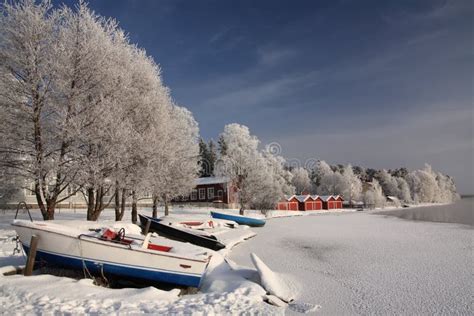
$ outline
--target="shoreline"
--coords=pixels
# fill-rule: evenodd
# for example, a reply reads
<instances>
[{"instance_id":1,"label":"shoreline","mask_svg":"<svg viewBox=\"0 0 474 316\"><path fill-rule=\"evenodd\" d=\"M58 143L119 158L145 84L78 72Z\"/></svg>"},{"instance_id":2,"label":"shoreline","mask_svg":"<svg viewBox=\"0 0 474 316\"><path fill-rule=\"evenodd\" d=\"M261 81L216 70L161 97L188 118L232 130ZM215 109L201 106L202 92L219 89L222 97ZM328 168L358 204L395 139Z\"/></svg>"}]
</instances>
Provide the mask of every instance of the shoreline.
<instances>
[{"instance_id":1,"label":"shoreline","mask_svg":"<svg viewBox=\"0 0 474 316\"><path fill-rule=\"evenodd\" d=\"M470 226L474 226L474 220L473 211L474 199L470 198L465 198L453 203L429 205L429 207L425 206L391 210L372 212L372 214L379 215L383 215L389 217L395 217L406 220L442 223L450 223Z\"/></svg>"}]
</instances>

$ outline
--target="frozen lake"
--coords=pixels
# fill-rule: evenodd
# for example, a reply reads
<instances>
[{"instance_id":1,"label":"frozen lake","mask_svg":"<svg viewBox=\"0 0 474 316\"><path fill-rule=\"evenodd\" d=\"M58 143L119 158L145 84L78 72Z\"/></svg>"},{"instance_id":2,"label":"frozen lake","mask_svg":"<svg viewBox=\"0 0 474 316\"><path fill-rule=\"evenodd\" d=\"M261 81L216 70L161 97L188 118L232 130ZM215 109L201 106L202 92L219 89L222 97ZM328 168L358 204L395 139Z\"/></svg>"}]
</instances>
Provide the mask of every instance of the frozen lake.
<instances>
[{"instance_id":1,"label":"frozen lake","mask_svg":"<svg viewBox=\"0 0 474 316\"><path fill-rule=\"evenodd\" d=\"M464 198L451 205L446 205L427 207L418 207L389 211L383 211L379 214L399 217L404 219L436 222L455 223L470 225L474 225L474 198L470 197L468 198Z\"/></svg>"},{"instance_id":2,"label":"frozen lake","mask_svg":"<svg viewBox=\"0 0 474 316\"><path fill-rule=\"evenodd\" d=\"M298 301L322 305L317 314L440 314L473 314L472 298L473 271L472 258L472 227L458 224L403 220L395 217L362 212L352 213L286 218L268 221L267 226L261 229L255 229L258 235L242 245L235 248L229 257L240 264L251 266L249 253L254 252L275 271L285 274L299 289ZM453 206L442 206L425 210L448 208Z\"/></svg>"}]
</instances>

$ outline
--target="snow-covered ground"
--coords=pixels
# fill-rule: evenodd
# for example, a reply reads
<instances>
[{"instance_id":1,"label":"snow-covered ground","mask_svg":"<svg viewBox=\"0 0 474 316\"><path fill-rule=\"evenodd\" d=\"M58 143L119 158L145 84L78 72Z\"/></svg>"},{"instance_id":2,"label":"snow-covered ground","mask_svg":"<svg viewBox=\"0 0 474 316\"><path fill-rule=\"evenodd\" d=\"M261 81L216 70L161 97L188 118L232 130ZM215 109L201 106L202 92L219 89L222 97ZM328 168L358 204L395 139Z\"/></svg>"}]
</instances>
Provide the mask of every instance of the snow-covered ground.
<instances>
[{"instance_id":1,"label":"snow-covered ground","mask_svg":"<svg viewBox=\"0 0 474 316\"><path fill-rule=\"evenodd\" d=\"M74 313L117 313L234 314L239 313L262 314L277 314L305 312L325 314L473 314L472 298L472 228L463 225L407 221L366 212L344 211L326 212L284 212L272 211L265 227L245 229L256 232L256 236L236 245L231 252L215 253L198 293L180 296L177 290L165 291L150 287L139 289L112 289L95 286L87 279L78 281L69 278L44 275L25 277L19 275L0 277L0 313ZM0 267L24 264L24 257L11 255L15 244L10 240L15 234L9 225L14 215L12 211L0 212ZM285 307L270 306L263 300L282 301L266 293L281 288L274 280L283 280L285 296L296 296L296 301ZM209 209L194 209L174 208L172 217L187 219L207 218ZM84 211L61 210L57 215L58 219L85 219ZM258 276L266 268L257 260L251 260L251 253L255 253L274 273ZM102 221L113 220L113 210L106 210L101 217ZM254 268L255 261L261 270ZM264 289L259 283L271 288ZM129 221L128 213L124 221ZM28 218L24 213L21 218Z\"/></svg>"},{"instance_id":2,"label":"snow-covered ground","mask_svg":"<svg viewBox=\"0 0 474 316\"><path fill-rule=\"evenodd\" d=\"M236 247L229 257L240 265L252 266L249 254L254 252L275 271L284 273L286 277L294 283L293 287L298 289L297 300L322 305L317 313L329 315L366 314L396 314L409 315L432 314L473 314L472 296L473 274L472 256L473 252L472 236L472 227L454 224L409 221L363 212L336 213L300 218L284 218L267 222L267 228L260 231L256 237L250 240L242 247Z\"/></svg>"}]
</instances>

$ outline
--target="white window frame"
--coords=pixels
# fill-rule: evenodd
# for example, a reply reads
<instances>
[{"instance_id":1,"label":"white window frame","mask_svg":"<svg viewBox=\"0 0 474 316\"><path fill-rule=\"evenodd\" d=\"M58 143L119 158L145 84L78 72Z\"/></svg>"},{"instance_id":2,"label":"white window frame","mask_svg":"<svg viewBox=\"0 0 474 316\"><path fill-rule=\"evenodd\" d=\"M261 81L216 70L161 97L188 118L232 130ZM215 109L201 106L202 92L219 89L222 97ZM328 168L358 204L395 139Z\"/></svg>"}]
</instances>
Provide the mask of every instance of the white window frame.
<instances>
[{"instance_id":1,"label":"white window frame","mask_svg":"<svg viewBox=\"0 0 474 316\"><path fill-rule=\"evenodd\" d=\"M197 194L197 189L193 189L191 193L191 199L192 201L196 201L198 197Z\"/></svg>"},{"instance_id":2,"label":"white window frame","mask_svg":"<svg viewBox=\"0 0 474 316\"><path fill-rule=\"evenodd\" d=\"M214 187L208 187L207 189L207 193L208 199L214 199L215 195L214 194Z\"/></svg>"},{"instance_id":3,"label":"white window frame","mask_svg":"<svg viewBox=\"0 0 474 316\"><path fill-rule=\"evenodd\" d=\"M204 188L199 188L198 193L199 191L199 200L205 200L206 198L206 189Z\"/></svg>"},{"instance_id":4,"label":"white window frame","mask_svg":"<svg viewBox=\"0 0 474 316\"><path fill-rule=\"evenodd\" d=\"M222 198L223 196L223 190L218 190L217 192L217 196L218 198Z\"/></svg>"}]
</instances>

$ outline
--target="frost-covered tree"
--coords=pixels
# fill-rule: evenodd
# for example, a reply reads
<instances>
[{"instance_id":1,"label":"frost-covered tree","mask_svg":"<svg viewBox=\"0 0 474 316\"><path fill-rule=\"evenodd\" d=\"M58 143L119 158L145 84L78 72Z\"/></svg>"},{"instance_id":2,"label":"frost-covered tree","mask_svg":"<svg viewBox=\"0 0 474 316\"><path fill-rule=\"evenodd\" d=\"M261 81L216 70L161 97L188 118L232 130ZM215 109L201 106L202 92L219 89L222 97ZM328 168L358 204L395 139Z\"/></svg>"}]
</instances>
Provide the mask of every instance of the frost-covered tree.
<instances>
[{"instance_id":1,"label":"frost-covered tree","mask_svg":"<svg viewBox=\"0 0 474 316\"><path fill-rule=\"evenodd\" d=\"M154 207L154 215L156 218L156 203L161 200L165 206L165 215L169 215L169 204L172 199L181 196L188 195L194 186L194 181L199 173L199 167L198 163L199 157L198 132L198 126L191 113L185 108L173 105L169 110L169 120L167 128L162 135L164 142L158 143L158 147L163 149L158 151L150 162L151 172L150 189L153 195Z\"/></svg>"},{"instance_id":2,"label":"frost-covered tree","mask_svg":"<svg viewBox=\"0 0 474 316\"><path fill-rule=\"evenodd\" d=\"M398 197L400 201L409 202L411 202L410 189L410 188L407 182L404 178L398 177L394 177L396 180L397 181L398 193L397 197Z\"/></svg>"},{"instance_id":3,"label":"frost-covered tree","mask_svg":"<svg viewBox=\"0 0 474 316\"><path fill-rule=\"evenodd\" d=\"M458 199L459 195L457 194L454 182L450 177L434 171L430 165L426 164L424 168L419 170L415 170L408 173L407 178L407 182L410 188L412 199L414 203L447 203L452 202Z\"/></svg>"},{"instance_id":4,"label":"frost-covered tree","mask_svg":"<svg viewBox=\"0 0 474 316\"><path fill-rule=\"evenodd\" d=\"M445 175L440 172L435 172L439 190L439 196L437 200L437 202L446 203L452 202L457 200L460 199L460 196L457 192L455 184L453 179L449 176Z\"/></svg>"},{"instance_id":5,"label":"frost-covered tree","mask_svg":"<svg viewBox=\"0 0 474 316\"><path fill-rule=\"evenodd\" d=\"M436 197L439 192L438 185L434 174L431 167L427 163L424 169L417 170L410 172L408 176L410 188L412 192L414 202L427 203L431 203L435 201Z\"/></svg>"},{"instance_id":6,"label":"frost-covered tree","mask_svg":"<svg viewBox=\"0 0 474 316\"><path fill-rule=\"evenodd\" d=\"M331 167L324 161L320 161L318 164L314 173L318 179L319 185L316 189L317 194L324 195L343 195L345 191L347 191L349 187L347 181L345 181L344 176L338 171L333 171ZM337 166L336 170L340 170Z\"/></svg>"},{"instance_id":7,"label":"frost-covered tree","mask_svg":"<svg viewBox=\"0 0 474 316\"><path fill-rule=\"evenodd\" d=\"M111 178L116 165L117 153L124 145L129 127L125 118L128 114L123 102L130 95L138 96L131 80L137 72L141 60L135 58L139 54L132 54L133 49L114 20L107 20L94 14L82 1L76 11L63 7L64 18L59 26L60 32L59 42L63 47L60 56L61 63L58 68L58 76L64 84L58 87L60 95L66 96L59 101L65 103L69 114L64 125L70 156L74 158L69 169L76 175L74 181L84 194L87 205L87 220L96 220L102 211L111 203L113 195Z\"/></svg>"},{"instance_id":8,"label":"frost-covered tree","mask_svg":"<svg viewBox=\"0 0 474 316\"><path fill-rule=\"evenodd\" d=\"M386 169L383 169L377 173L376 177L378 180L380 184L385 195L394 196L398 197L399 195L398 183L396 179L389 173L388 173Z\"/></svg>"},{"instance_id":9,"label":"frost-covered tree","mask_svg":"<svg viewBox=\"0 0 474 316\"><path fill-rule=\"evenodd\" d=\"M377 180L373 179L369 184L370 185L368 189L363 193L363 201L366 206L373 208L382 208L385 206L385 202L386 200L381 187Z\"/></svg>"},{"instance_id":10,"label":"frost-covered tree","mask_svg":"<svg viewBox=\"0 0 474 316\"><path fill-rule=\"evenodd\" d=\"M358 176L354 174L352 166L350 165L345 166L342 174L343 178L343 184L344 182L342 194L345 199L349 200L349 202L352 206L352 201L360 199L360 196L362 192L362 183Z\"/></svg>"},{"instance_id":11,"label":"frost-covered tree","mask_svg":"<svg viewBox=\"0 0 474 316\"><path fill-rule=\"evenodd\" d=\"M225 144L225 154L221 154L216 167L216 174L220 176L225 176L232 180L237 190L240 209L240 214L244 214L244 210L249 207L263 209L261 210L272 208L283 195L293 193L294 189L291 183L291 174L284 167L284 159L271 153L268 148L261 153L258 149L259 141L255 136L251 135L248 127L237 124L230 124L225 126L224 131L220 136L219 140L219 144Z\"/></svg>"},{"instance_id":12,"label":"frost-covered tree","mask_svg":"<svg viewBox=\"0 0 474 316\"><path fill-rule=\"evenodd\" d=\"M33 183L32 189L44 219L54 219L55 206L69 196L66 189L74 177L74 173L68 173L67 168L72 158L69 154L70 138L68 134L68 120L71 115L71 95L63 93L62 87L68 84L59 72L63 64L64 56L71 47L64 47L60 26L68 17L66 11L53 11L49 1L22 0L14 3L6 2L2 4L0 19L0 132L1 137L0 150L2 157L0 166L9 177L19 177L29 189L29 184Z\"/></svg>"},{"instance_id":13,"label":"frost-covered tree","mask_svg":"<svg viewBox=\"0 0 474 316\"><path fill-rule=\"evenodd\" d=\"M261 172L262 181L260 190L256 192L252 199L250 206L255 209L259 209L263 211L274 208L278 201L280 201L286 195L290 195L295 193L295 189L292 183L293 174L284 168L285 162L284 158L275 154L273 154L267 145L265 149L262 153L263 162Z\"/></svg>"},{"instance_id":14,"label":"frost-covered tree","mask_svg":"<svg viewBox=\"0 0 474 316\"><path fill-rule=\"evenodd\" d=\"M320 194L324 194L325 188L321 189L321 182L323 178L323 177L332 175L334 173L333 172L330 166L324 161L319 160L321 161L318 161L314 169L312 170L311 175L311 180L313 187L313 191L317 192Z\"/></svg>"},{"instance_id":15,"label":"frost-covered tree","mask_svg":"<svg viewBox=\"0 0 474 316\"><path fill-rule=\"evenodd\" d=\"M240 214L244 214L245 209L259 192L262 187L262 182L265 178L263 170L265 166L263 158L261 154L258 150L259 141L255 136L251 135L248 127L234 123L225 126L224 130L220 137L226 145L225 155L221 156L218 163L217 174L221 176L226 176L232 180L237 190L240 207Z\"/></svg>"},{"instance_id":16,"label":"frost-covered tree","mask_svg":"<svg viewBox=\"0 0 474 316\"><path fill-rule=\"evenodd\" d=\"M13 4L3 3L0 18L0 165L2 177L21 179L27 189L31 183L44 219L53 219L55 206L72 194L81 191L87 203L87 219L96 220L104 208L115 198L116 220L122 219L126 198L132 193L132 218L136 219L136 201L155 177L149 171L150 165L160 165L159 174L167 178L161 181L176 192L191 185L195 166L189 169L186 163L178 166L177 159L189 161L188 151L183 146L191 148L193 159L198 155L193 152L197 127L190 113L172 104L168 89L162 83L159 68L145 52L130 43L115 21L96 15L82 2L74 9L63 7L54 10L48 1L21 0Z\"/></svg>"},{"instance_id":17,"label":"frost-covered tree","mask_svg":"<svg viewBox=\"0 0 474 316\"><path fill-rule=\"evenodd\" d=\"M292 183L295 188L296 194L301 194L305 191L310 191L311 189L311 180L310 180L308 171L304 168L299 167L295 168L291 171L293 177L292 178Z\"/></svg>"}]
</instances>

